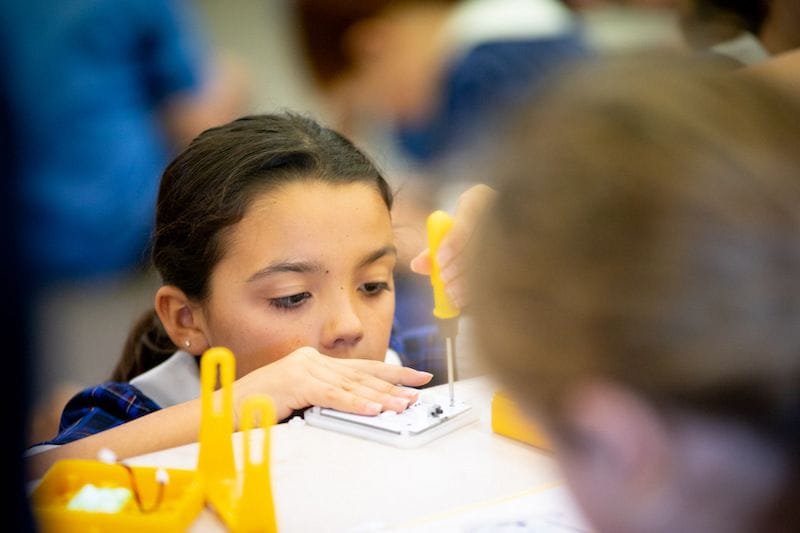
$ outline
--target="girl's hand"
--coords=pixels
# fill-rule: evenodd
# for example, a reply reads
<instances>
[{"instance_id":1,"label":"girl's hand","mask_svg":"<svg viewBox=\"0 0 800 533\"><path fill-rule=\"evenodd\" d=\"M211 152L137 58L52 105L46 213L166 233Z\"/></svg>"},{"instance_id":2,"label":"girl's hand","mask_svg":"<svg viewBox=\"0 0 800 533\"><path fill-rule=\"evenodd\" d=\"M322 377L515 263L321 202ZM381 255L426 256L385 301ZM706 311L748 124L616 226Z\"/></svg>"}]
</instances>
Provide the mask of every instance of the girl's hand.
<instances>
[{"instance_id":1,"label":"girl's hand","mask_svg":"<svg viewBox=\"0 0 800 533\"><path fill-rule=\"evenodd\" d=\"M418 392L397 385L404 385L414 387L423 385L431 380L432 374L377 361L358 359L341 359L324 355L309 347L303 347L272 363L253 371L234 383L234 402L237 416L242 399L253 393L267 393L274 399L279 420L288 417L294 410L316 405L364 415L375 415L385 410L401 412L418 398Z\"/></svg>"},{"instance_id":2,"label":"girl's hand","mask_svg":"<svg viewBox=\"0 0 800 533\"><path fill-rule=\"evenodd\" d=\"M475 231L481 217L493 200L496 194L493 189L483 184L479 184L471 187L459 196L453 220L453 226L449 233L443 239L439 249L437 258L440 269L440 276L445 285L445 290L453 304L460 308L464 308L468 303L465 274L469 263L465 250ZM410 266L411 270L421 275L430 275L431 269L430 251L426 249L411 261Z\"/></svg>"}]
</instances>

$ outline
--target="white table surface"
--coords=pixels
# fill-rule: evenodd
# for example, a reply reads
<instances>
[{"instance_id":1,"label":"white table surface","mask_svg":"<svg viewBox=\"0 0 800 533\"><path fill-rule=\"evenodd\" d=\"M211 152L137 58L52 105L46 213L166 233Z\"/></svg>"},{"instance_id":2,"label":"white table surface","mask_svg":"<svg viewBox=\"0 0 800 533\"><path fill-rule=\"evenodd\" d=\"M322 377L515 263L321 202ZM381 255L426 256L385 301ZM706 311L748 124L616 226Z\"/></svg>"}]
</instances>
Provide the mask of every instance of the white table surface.
<instances>
[{"instance_id":1,"label":"white table surface","mask_svg":"<svg viewBox=\"0 0 800 533\"><path fill-rule=\"evenodd\" d=\"M504 501L517 495L559 486L562 482L553 460L546 452L491 432L490 401L496 387L485 377L456 382L456 399L469 401L479 413L479 420L418 448L403 449L305 425L280 424L271 429L271 477L279 532L352 532L409 530L435 518L481 506L493 501ZM192 469L196 466L199 444L190 444L129 459L128 463L134 465ZM224 526L207 506L193 525L191 532L225 531ZM447 393L445 385L422 390L422 399ZM241 466L241 433L235 433L234 448L237 465Z\"/></svg>"}]
</instances>

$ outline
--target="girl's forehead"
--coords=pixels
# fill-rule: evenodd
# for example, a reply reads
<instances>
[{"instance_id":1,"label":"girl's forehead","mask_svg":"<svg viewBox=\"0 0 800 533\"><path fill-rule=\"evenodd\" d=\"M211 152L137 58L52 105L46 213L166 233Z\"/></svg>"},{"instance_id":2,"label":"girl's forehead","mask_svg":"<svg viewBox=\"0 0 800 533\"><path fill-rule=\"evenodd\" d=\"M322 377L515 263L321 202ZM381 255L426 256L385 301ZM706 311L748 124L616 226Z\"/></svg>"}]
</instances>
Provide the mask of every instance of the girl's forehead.
<instances>
[{"instance_id":1,"label":"girl's forehead","mask_svg":"<svg viewBox=\"0 0 800 533\"><path fill-rule=\"evenodd\" d=\"M231 228L225 240L225 257L238 259L251 263L260 263L276 256L307 256L323 254L334 257L345 256L351 251L392 244L393 233L389 211L376 187L362 182L335 184L313 181L299 181L257 195L250 204L242 220Z\"/></svg>"},{"instance_id":2,"label":"girl's forehead","mask_svg":"<svg viewBox=\"0 0 800 533\"><path fill-rule=\"evenodd\" d=\"M268 190L255 193L246 212L245 217L251 211L265 208L270 210L277 211L294 208L297 204L318 206L322 207L329 204L337 206L348 205L355 207L379 207L388 212L388 208L376 185L372 183L360 181L336 183L312 178L291 181Z\"/></svg>"}]
</instances>

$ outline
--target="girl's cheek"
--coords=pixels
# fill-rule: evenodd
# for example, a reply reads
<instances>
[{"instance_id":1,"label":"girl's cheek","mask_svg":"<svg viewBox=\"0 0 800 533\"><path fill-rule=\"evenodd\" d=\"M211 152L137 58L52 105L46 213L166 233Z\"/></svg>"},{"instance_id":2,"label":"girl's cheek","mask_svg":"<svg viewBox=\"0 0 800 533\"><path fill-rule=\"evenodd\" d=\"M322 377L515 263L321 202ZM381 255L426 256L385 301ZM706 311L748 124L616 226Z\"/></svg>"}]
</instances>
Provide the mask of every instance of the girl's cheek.
<instances>
[{"instance_id":1,"label":"girl's cheek","mask_svg":"<svg viewBox=\"0 0 800 533\"><path fill-rule=\"evenodd\" d=\"M299 338L295 338L287 342L284 346L282 350L283 356L288 355L298 349L305 346L311 346L317 348L316 343L311 343L306 339Z\"/></svg>"}]
</instances>

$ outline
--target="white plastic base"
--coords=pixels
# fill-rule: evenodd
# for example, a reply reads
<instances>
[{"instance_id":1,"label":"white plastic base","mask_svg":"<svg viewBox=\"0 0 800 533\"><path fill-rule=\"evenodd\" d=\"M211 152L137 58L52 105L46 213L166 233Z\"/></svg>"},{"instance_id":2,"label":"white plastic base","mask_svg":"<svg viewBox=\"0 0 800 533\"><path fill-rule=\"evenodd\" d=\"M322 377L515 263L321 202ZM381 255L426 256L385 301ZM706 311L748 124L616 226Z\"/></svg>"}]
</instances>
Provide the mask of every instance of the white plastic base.
<instances>
[{"instance_id":1,"label":"white plastic base","mask_svg":"<svg viewBox=\"0 0 800 533\"><path fill-rule=\"evenodd\" d=\"M451 407L447 401L440 403L428 401L419 401L410 406L402 413L387 411L375 416L358 415L318 406L311 407L304 412L304 418L309 425L335 431L402 448L412 448L420 446L477 420L478 416L472 406L464 402L457 402Z\"/></svg>"}]
</instances>

